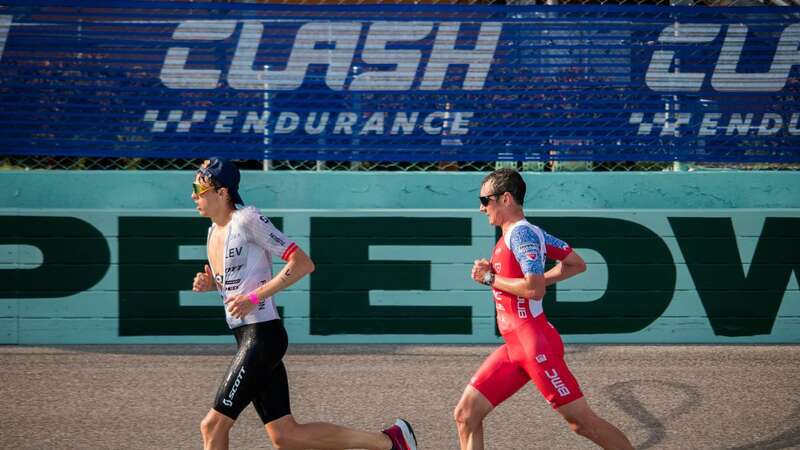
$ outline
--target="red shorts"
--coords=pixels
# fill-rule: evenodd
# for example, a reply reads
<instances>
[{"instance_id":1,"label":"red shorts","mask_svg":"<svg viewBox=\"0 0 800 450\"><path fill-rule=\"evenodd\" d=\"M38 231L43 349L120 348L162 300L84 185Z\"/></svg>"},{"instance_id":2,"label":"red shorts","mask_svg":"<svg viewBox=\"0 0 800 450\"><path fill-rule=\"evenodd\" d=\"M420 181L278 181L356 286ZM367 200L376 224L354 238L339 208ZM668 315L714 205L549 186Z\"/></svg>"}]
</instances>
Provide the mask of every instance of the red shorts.
<instances>
[{"instance_id":1,"label":"red shorts","mask_svg":"<svg viewBox=\"0 0 800 450\"><path fill-rule=\"evenodd\" d=\"M542 314L530 323L521 326L503 336L506 343L493 352L482 364L472 379L470 384L488 399L495 407L515 393L530 380L534 382L541 393L554 409L583 397L577 381L568 368L564 360L564 348L560 335Z\"/></svg>"}]
</instances>

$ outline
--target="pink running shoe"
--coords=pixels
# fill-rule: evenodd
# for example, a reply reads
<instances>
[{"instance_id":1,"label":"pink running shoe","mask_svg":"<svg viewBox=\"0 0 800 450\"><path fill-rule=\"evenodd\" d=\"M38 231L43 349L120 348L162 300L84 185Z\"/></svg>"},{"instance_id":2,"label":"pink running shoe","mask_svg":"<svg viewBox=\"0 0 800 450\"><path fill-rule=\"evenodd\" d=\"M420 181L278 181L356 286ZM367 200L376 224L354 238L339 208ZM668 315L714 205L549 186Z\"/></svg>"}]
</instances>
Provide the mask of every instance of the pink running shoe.
<instances>
[{"instance_id":1,"label":"pink running shoe","mask_svg":"<svg viewBox=\"0 0 800 450\"><path fill-rule=\"evenodd\" d=\"M382 431L389 437L392 442L392 450L417 450L417 445L415 436L411 425L406 421L398 418L394 425Z\"/></svg>"}]
</instances>

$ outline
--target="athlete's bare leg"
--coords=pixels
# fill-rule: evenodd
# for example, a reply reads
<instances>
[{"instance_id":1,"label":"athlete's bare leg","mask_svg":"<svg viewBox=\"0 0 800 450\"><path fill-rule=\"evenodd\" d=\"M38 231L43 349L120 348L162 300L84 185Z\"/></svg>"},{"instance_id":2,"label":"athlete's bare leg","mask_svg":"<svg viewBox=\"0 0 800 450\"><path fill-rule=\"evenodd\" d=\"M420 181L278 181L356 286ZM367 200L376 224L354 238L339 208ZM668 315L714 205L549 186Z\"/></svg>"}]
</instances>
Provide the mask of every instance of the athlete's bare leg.
<instances>
[{"instance_id":1,"label":"athlete's bare leg","mask_svg":"<svg viewBox=\"0 0 800 450\"><path fill-rule=\"evenodd\" d=\"M203 450L227 450L229 447L229 432L236 421L212 409L209 412L202 421L200 426L203 439Z\"/></svg>"},{"instance_id":2,"label":"athlete's bare leg","mask_svg":"<svg viewBox=\"0 0 800 450\"><path fill-rule=\"evenodd\" d=\"M391 440L385 434L360 431L328 423L314 423L300 424L296 422L292 415L286 415L265 425L266 430L274 446L279 449L291 450L324 448L325 449L349 449L354 448L365 449L390 450L392 446Z\"/></svg>"},{"instance_id":3,"label":"athlete's bare leg","mask_svg":"<svg viewBox=\"0 0 800 450\"><path fill-rule=\"evenodd\" d=\"M589 439L602 448L608 450L633 450L633 446L624 434L616 427L595 414L588 404L584 397L576 400L558 408L557 410L564 418L568 423L571 429L578 434Z\"/></svg>"},{"instance_id":4,"label":"athlete's bare leg","mask_svg":"<svg viewBox=\"0 0 800 450\"><path fill-rule=\"evenodd\" d=\"M485 396L472 386L468 385L465 389L460 400L454 411L454 417L457 426L461 450L484 450L483 427L483 419L495 408Z\"/></svg>"}]
</instances>

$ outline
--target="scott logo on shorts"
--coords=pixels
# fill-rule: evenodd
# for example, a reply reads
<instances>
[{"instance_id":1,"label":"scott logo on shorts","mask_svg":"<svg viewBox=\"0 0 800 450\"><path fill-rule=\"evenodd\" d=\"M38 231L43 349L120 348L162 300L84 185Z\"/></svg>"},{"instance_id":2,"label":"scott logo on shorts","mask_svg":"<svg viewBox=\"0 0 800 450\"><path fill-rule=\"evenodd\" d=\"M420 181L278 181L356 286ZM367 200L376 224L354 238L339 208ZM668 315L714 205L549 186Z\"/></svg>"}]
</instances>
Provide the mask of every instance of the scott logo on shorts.
<instances>
[{"instance_id":1,"label":"scott logo on shorts","mask_svg":"<svg viewBox=\"0 0 800 450\"><path fill-rule=\"evenodd\" d=\"M544 372L562 398L570 394L570 391L564 383L554 368L552 371L545 370Z\"/></svg>"},{"instance_id":2,"label":"scott logo on shorts","mask_svg":"<svg viewBox=\"0 0 800 450\"><path fill-rule=\"evenodd\" d=\"M238 389L243 378L244 372L245 374L245 369L242 367L227 397L222 400L223 404L229 407L233 405L232 401Z\"/></svg>"}]
</instances>

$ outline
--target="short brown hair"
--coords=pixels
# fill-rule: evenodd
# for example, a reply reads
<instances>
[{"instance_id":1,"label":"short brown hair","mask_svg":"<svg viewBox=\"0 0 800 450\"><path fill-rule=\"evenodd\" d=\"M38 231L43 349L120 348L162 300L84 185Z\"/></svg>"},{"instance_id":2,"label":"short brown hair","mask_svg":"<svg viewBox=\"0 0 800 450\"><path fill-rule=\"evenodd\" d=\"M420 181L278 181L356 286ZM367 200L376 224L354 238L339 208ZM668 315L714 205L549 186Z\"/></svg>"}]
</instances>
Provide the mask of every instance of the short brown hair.
<instances>
[{"instance_id":1,"label":"short brown hair","mask_svg":"<svg viewBox=\"0 0 800 450\"><path fill-rule=\"evenodd\" d=\"M493 171L483 179L482 185L492 180L494 190L493 194L501 194L508 191L512 196L517 204L523 205L526 192L526 185L522 177L516 170L508 168L504 168Z\"/></svg>"}]
</instances>

